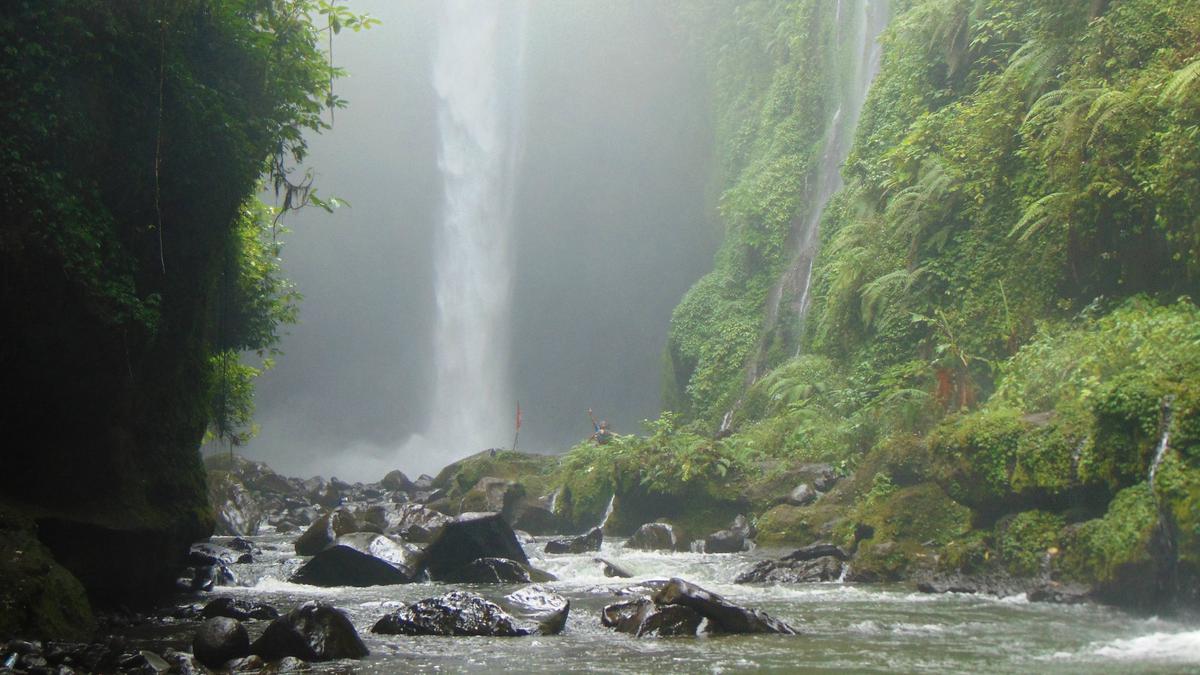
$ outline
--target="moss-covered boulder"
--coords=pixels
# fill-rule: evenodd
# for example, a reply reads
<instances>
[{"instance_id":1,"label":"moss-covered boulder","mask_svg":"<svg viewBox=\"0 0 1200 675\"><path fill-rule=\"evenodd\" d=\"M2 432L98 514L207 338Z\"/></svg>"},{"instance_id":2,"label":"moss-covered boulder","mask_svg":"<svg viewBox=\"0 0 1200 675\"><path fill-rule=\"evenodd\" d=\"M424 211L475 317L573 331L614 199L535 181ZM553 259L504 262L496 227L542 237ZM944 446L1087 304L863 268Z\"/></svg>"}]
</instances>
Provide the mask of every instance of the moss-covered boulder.
<instances>
[{"instance_id":1,"label":"moss-covered boulder","mask_svg":"<svg viewBox=\"0 0 1200 675\"><path fill-rule=\"evenodd\" d=\"M1150 607L1162 600L1160 584L1165 578L1165 569L1159 554L1159 515L1154 496L1146 483L1122 490L1112 502L1104 517L1089 521L1067 531L1060 568L1065 578L1093 585L1100 597L1125 606Z\"/></svg>"},{"instance_id":2,"label":"moss-covered boulder","mask_svg":"<svg viewBox=\"0 0 1200 675\"><path fill-rule=\"evenodd\" d=\"M32 519L5 508L0 508L0 639L14 637L78 641L87 641L96 627L91 607L83 586L72 574L57 563L37 537L35 524Z\"/></svg>"},{"instance_id":3,"label":"moss-covered boulder","mask_svg":"<svg viewBox=\"0 0 1200 675\"><path fill-rule=\"evenodd\" d=\"M836 541L843 544L839 526L845 525L848 508L842 505L831 502L819 503L810 506L800 507L784 504L771 508L760 516L756 523L758 532L756 541L761 544L772 545L805 546L820 541Z\"/></svg>"}]
</instances>

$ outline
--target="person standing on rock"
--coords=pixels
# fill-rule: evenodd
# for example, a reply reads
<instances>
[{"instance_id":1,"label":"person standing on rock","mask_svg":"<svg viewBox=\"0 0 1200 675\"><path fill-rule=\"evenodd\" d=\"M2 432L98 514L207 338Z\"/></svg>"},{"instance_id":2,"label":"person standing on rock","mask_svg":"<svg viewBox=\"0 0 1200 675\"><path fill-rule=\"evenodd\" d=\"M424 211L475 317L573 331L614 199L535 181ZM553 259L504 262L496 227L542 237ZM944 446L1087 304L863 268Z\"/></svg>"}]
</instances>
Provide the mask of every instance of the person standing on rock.
<instances>
[{"instance_id":1,"label":"person standing on rock","mask_svg":"<svg viewBox=\"0 0 1200 675\"><path fill-rule=\"evenodd\" d=\"M592 411L589 407L588 414L590 419L593 424L594 432L590 439L599 444L607 444L614 434L608 429L607 420L602 420L598 422Z\"/></svg>"}]
</instances>

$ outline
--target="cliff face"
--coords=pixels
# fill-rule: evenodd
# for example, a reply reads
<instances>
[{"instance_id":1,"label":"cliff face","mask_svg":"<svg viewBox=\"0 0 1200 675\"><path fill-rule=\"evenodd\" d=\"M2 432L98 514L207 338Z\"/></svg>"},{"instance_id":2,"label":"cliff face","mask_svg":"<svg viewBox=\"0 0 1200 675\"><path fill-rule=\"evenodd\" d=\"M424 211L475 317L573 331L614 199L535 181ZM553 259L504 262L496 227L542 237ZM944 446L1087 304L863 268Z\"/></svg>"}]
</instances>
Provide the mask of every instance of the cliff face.
<instances>
[{"instance_id":1,"label":"cliff face","mask_svg":"<svg viewBox=\"0 0 1200 675\"><path fill-rule=\"evenodd\" d=\"M713 272L698 283L675 311L667 360L665 406L684 413L687 433L722 431L720 441L701 445L754 472L775 463L829 462L853 480L811 506L782 505L760 515L760 530L780 542L811 543L815 522L829 525L823 535L861 544L858 567L880 578L911 576L922 561L938 559L939 573L995 572L1085 581L1102 596L1127 604L1196 603L1195 501L1200 477L1196 440L1196 320L1200 136L1200 5L1194 0L1116 0L1080 4L1055 0L895 0L882 42L882 60L842 172L845 184L825 209L805 310L786 315L790 245L814 208L812 184L842 73L836 37L847 16L872 2L837 2L844 13L824 14L834 3L749 2L696 17L681 8L709 49L724 187L720 209L728 231ZM939 513L967 513L933 535L924 527ZM875 533L867 541L838 522Z\"/></svg>"},{"instance_id":2,"label":"cliff face","mask_svg":"<svg viewBox=\"0 0 1200 675\"><path fill-rule=\"evenodd\" d=\"M0 356L7 401L3 407L4 463L0 484L8 508L34 518L39 539L84 584L93 600L135 602L171 585L174 565L190 542L209 534L212 524L198 448L207 423L211 388L209 354L232 341L217 330L222 272L231 266L230 243L240 205L253 193L266 159L278 149L281 122L297 114L268 73L269 46L254 30L251 11L234 2L117 3L61 0L10 3L0 17L0 84L7 93L0 104L0 191L0 302L5 340Z\"/></svg>"}]
</instances>

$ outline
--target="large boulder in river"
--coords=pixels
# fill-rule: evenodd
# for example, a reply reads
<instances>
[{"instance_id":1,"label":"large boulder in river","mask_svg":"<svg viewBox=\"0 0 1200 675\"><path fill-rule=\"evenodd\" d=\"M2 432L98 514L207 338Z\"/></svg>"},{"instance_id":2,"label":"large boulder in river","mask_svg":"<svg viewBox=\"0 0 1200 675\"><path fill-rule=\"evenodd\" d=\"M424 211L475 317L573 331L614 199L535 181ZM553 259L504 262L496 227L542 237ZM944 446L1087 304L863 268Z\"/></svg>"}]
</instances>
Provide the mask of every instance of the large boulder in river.
<instances>
[{"instance_id":1,"label":"large boulder in river","mask_svg":"<svg viewBox=\"0 0 1200 675\"><path fill-rule=\"evenodd\" d=\"M562 532L566 525L560 517L553 512L548 499L534 499L528 496L520 498L504 512L505 517L515 529L527 531L535 535L550 535Z\"/></svg>"},{"instance_id":2,"label":"large boulder in river","mask_svg":"<svg viewBox=\"0 0 1200 675\"><path fill-rule=\"evenodd\" d=\"M679 605L658 605L648 598L643 597L606 606L602 611L601 620L603 625L637 637L652 636L666 637L675 636L694 636L703 618L699 613L687 607Z\"/></svg>"},{"instance_id":3,"label":"large boulder in river","mask_svg":"<svg viewBox=\"0 0 1200 675\"><path fill-rule=\"evenodd\" d=\"M840 578L845 568L845 563L834 556L826 556L818 558L805 560L766 560L758 562L750 569L739 574L734 583L804 583L836 581Z\"/></svg>"},{"instance_id":4,"label":"large boulder in river","mask_svg":"<svg viewBox=\"0 0 1200 675\"><path fill-rule=\"evenodd\" d=\"M325 661L339 659L360 659L370 654L348 617L341 611L326 604L310 601L272 622L260 638L251 645L250 651L268 661L272 661L291 656L306 661Z\"/></svg>"},{"instance_id":5,"label":"large boulder in river","mask_svg":"<svg viewBox=\"0 0 1200 675\"><path fill-rule=\"evenodd\" d=\"M551 574L511 559L487 557L477 559L463 566L454 569L442 575L439 581L450 583L472 583L476 584L499 583L506 583L510 584L536 582L540 583L558 580Z\"/></svg>"},{"instance_id":6,"label":"large boulder in river","mask_svg":"<svg viewBox=\"0 0 1200 675\"><path fill-rule=\"evenodd\" d=\"M525 489L520 483L495 477L484 477L479 479L473 487L464 494L459 505L459 512L499 512L508 513L518 500L525 495Z\"/></svg>"},{"instance_id":7,"label":"large boulder in river","mask_svg":"<svg viewBox=\"0 0 1200 675\"><path fill-rule=\"evenodd\" d=\"M771 633L796 634L796 630L783 621L774 618L759 610L743 608L714 593L678 578L672 578L666 585L655 593L652 599L657 605L681 605L691 609L708 619L708 632L735 634L748 633Z\"/></svg>"},{"instance_id":8,"label":"large boulder in river","mask_svg":"<svg viewBox=\"0 0 1200 675\"><path fill-rule=\"evenodd\" d=\"M718 531L705 537L700 547L704 553L734 553L743 551L750 547L750 541L754 534L754 529L743 515L738 515L728 529Z\"/></svg>"},{"instance_id":9,"label":"large boulder in river","mask_svg":"<svg viewBox=\"0 0 1200 675\"><path fill-rule=\"evenodd\" d=\"M527 565L528 559L511 527L498 513L471 513L463 515L444 526L425 550L425 568L433 579L440 580L480 558L506 558Z\"/></svg>"},{"instance_id":10,"label":"large boulder in river","mask_svg":"<svg viewBox=\"0 0 1200 675\"><path fill-rule=\"evenodd\" d=\"M665 550L672 551L679 550L679 539L673 526L666 523L653 522L642 525L625 543L624 547L645 550Z\"/></svg>"},{"instance_id":11,"label":"large boulder in river","mask_svg":"<svg viewBox=\"0 0 1200 675\"><path fill-rule=\"evenodd\" d=\"M218 669L229 660L246 656L250 653L250 644L247 631L238 620L226 617L215 617L207 620L199 627L193 637L192 649L195 656L201 663L210 668Z\"/></svg>"},{"instance_id":12,"label":"large boulder in river","mask_svg":"<svg viewBox=\"0 0 1200 675\"><path fill-rule=\"evenodd\" d=\"M587 552L595 552L600 550L603 540L603 534L600 528L596 527L585 534L579 536L552 540L545 545L545 552L556 554L579 554Z\"/></svg>"},{"instance_id":13,"label":"large boulder in river","mask_svg":"<svg viewBox=\"0 0 1200 675\"><path fill-rule=\"evenodd\" d=\"M332 544L339 536L357 531L359 526L352 512L346 509L337 509L318 518L295 542L295 550L298 555L314 555Z\"/></svg>"},{"instance_id":14,"label":"large boulder in river","mask_svg":"<svg viewBox=\"0 0 1200 675\"><path fill-rule=\"evenodd\" d=\"M422 556L420 550L410 544L395 541L386 536L372 533L353 533L339 537L330 547L319 552L295 572L290 580L295 583L327 587L340 586L351 586L360 587L409 583L418 579Z\"/></svg>"},{"instance_id":15,"label":"large boulder in river","mask_svg":"<svg viewBox=\"0 0 1200 675\"><path fill-rule=\"evenodd\" d=\"M382 634L417 635L509 637L531 635L534 631L522 625L498 605L477 595L460 591L452 591L439 597L425 599L384 616L371 628L372 632Z\"/></svg>"}]
</instances>

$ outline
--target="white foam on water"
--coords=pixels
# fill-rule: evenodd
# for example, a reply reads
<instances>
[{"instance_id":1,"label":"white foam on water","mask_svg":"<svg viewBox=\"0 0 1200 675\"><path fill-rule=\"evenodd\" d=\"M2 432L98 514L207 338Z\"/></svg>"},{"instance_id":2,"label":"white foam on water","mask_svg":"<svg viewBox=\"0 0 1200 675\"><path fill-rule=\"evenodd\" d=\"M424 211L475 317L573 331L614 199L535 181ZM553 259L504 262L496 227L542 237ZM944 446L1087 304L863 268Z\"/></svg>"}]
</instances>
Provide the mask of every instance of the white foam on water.
<instances>
[{"instance_id":1,"label":"white foam on water","mask_svg":"<svg viewBox=\"0 0 1200 675\"><path fill-rule=\"evenodd\" d=\"M1133 638L1115 640L1098 646L1093 645L1088 648L1092 654L1109 659L1124 661L1158 661L1176 663L1193 663L1200 664L1200 630L1187 632L1173 633L1158 632Z\"/></svg>"}]
</instances>

